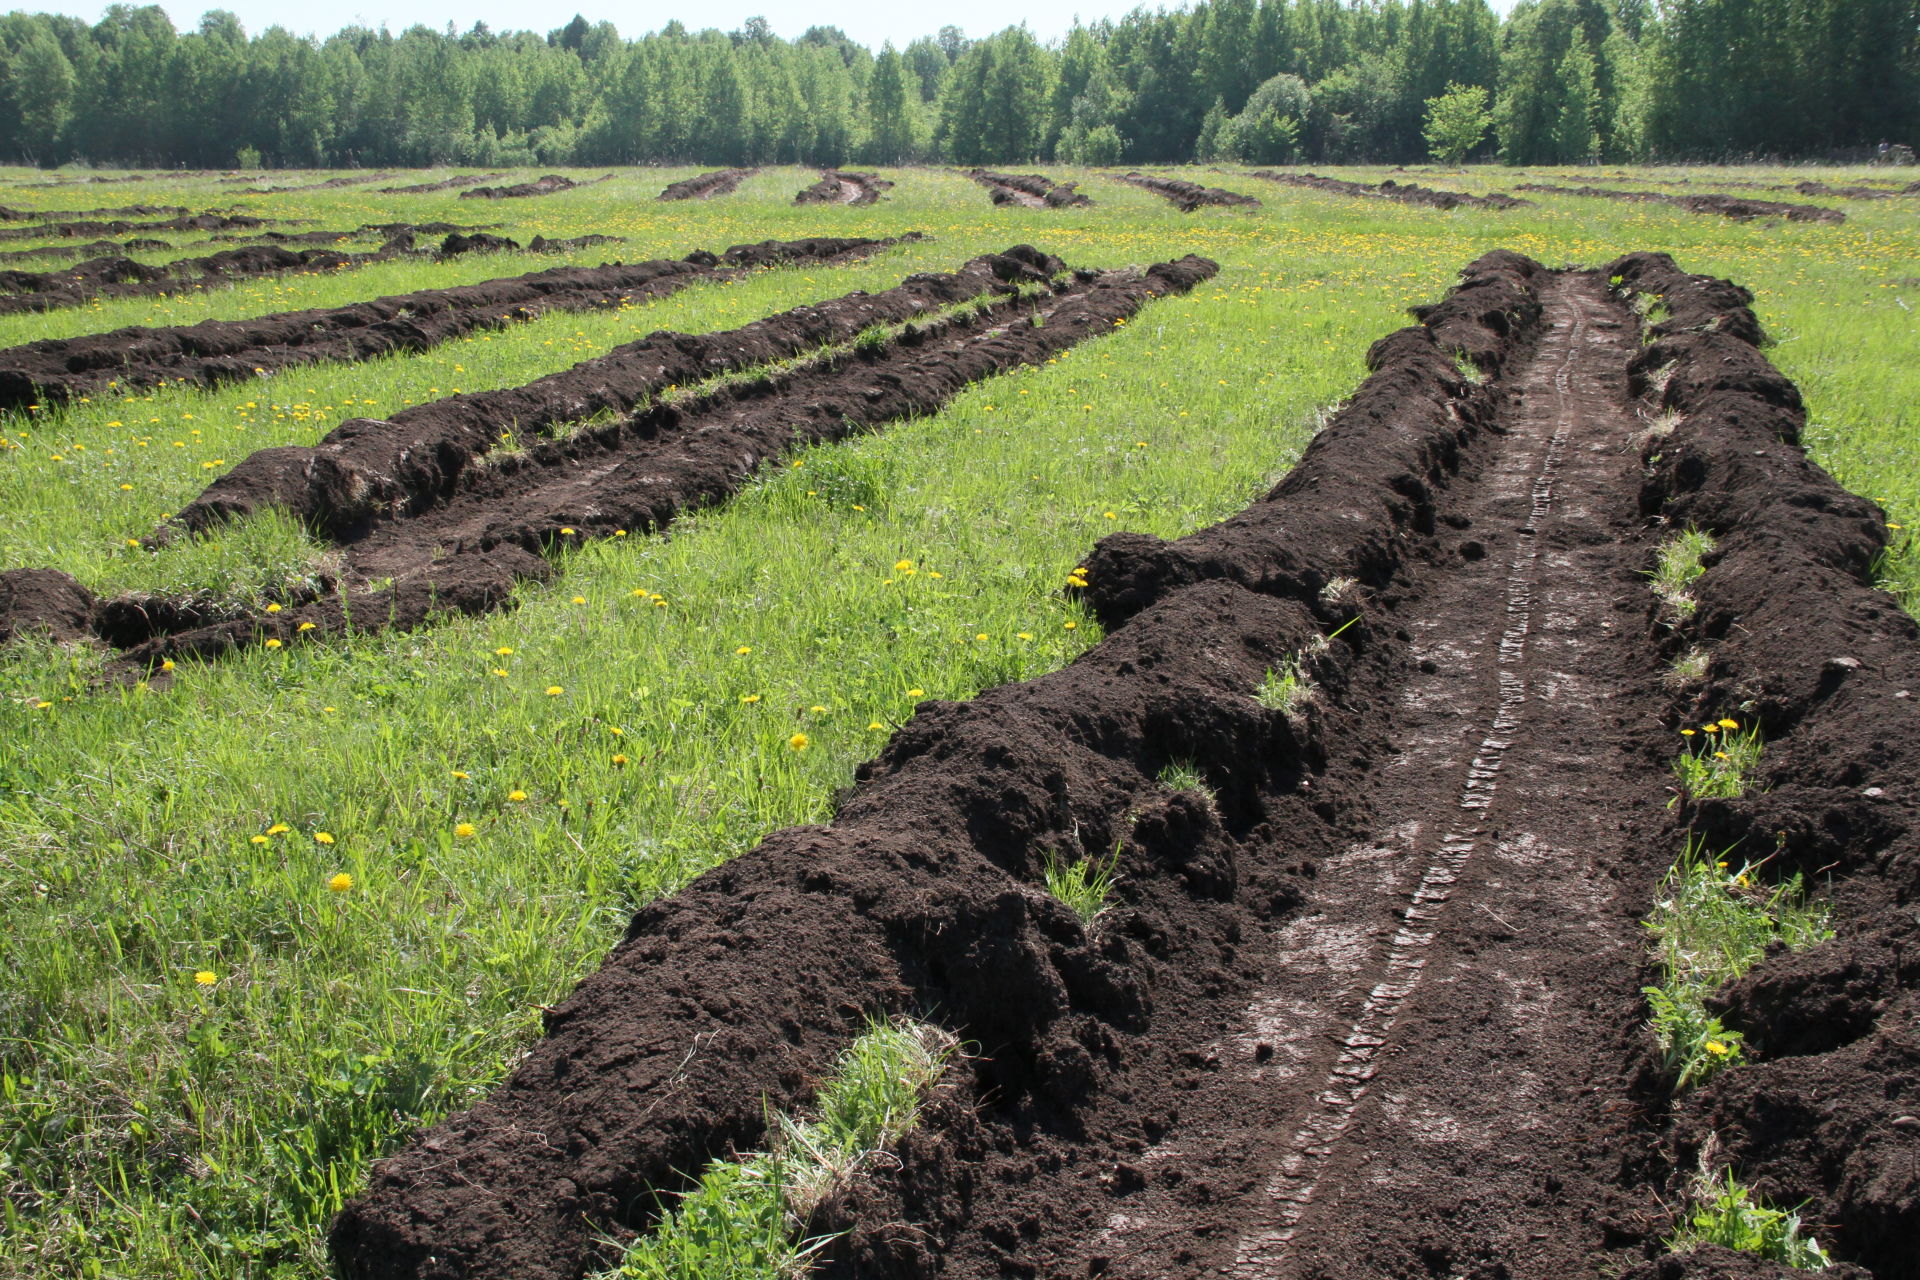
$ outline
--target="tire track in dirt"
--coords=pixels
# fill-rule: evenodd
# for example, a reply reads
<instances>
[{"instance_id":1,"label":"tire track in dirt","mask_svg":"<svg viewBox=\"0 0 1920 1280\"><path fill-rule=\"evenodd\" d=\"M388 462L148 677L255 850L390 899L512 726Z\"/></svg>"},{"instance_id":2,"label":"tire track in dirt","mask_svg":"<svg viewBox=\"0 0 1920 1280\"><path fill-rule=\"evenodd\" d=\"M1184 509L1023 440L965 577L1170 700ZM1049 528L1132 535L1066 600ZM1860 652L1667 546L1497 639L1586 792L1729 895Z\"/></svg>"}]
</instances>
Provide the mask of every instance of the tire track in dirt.
<instances>
[{"instance_id":1,"label":"tire track in dirt","mask_svg":"<svg viewBox=\"0 0 1920 1280\"><path fill-rule=\"evenodd\" d=\"M1586 1087L1615 1091L1605 1052L1637 1015L1637 926L1611 895L1587 845L1629 794L1660 813L1660 787L1579 746L1616 736L1614 699L1583 669L1597 664L1635 690L1634 667L1650 662L1604 620L1631 570L1615 536L1632 512L1637 470L1623 451L1636 424L1623 406L1632 324L1589 275L1562 275L1542 288L1548 330L1500 418L1499 447L1453 519L1473 531L1414 594L1371 625L1408 627L1419 666L1408 677L1391 731L1402 749L1375 780L1378 816L1370 836L1320 864L1302 913L1273 931L1267 978L1234 1025L1203 1054L1221 1066L1172 1131L1139 1160L1147 1186L1115 1212L1086 1255L1090 1275L1218 1274L1245 1277L1448 1274L1433 1251L1531 1275L1583 1267L1600 1243L1578 1217L1608 1197L1563 1150L1560 1179L1587 1187L1540 1210L1500 1167L1498 1142L1570 1120L1567 1097ZM1511 1061L1512 1037L1540 1036L1547 1017L1556 1051L1577 1039L1596 1068L1585 1080ZM1572 1013L1593 982L1612 989L1601 1010ZM1568 788L1563 771L1579 760L1589 784ZM1504 1077L1508 1095L1489 1105L1484 1082ZM1458 1035L1450 1025L1460 1021L1507 1035ZM1592 948L1603 950L1612 970L1589 971ZM1591 1135L1608 1121L1589 1113L1578 1127ZM1572 952L1541 938L1580 938ZM1162 1237L1171 1221L1199 1228Z\"/></svg>"}]
</instances>

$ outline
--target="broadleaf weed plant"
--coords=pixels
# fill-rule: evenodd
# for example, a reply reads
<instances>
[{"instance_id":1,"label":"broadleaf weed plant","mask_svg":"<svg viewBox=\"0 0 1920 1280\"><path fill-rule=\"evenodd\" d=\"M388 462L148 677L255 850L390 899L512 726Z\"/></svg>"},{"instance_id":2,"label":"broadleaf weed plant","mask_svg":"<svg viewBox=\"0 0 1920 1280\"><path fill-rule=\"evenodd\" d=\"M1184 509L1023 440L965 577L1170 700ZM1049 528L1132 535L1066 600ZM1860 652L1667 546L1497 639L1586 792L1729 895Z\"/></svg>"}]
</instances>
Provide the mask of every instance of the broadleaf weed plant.
<instances>
[{"instance_id":1,"label":"broadleaf weed plant","mask_svg":"<svg viewBox=\"0 0 1920 1280\"><path fill-rule=\"evenodd\" d=\"M1764 752L1765 745L1757 726L1743 726L1731 717L1680 731L1686 745L1671 767L1687 799L1734 798L1744 794Z\"/></svg>"},{"instance_id":2,"label":"broadleaf weed plant","mask_svg":"<svg viewBox=\"0 0 1920 1280\"><path fill-rule=\"evenodd\" d=\"M1815 1237L1803 1234L1799 1211L1770 1207L1736 1178L1730 1168L1717 1177L1702 1169L1691 1194L1695 1205L1681 1228L1663 1244L1671 1252L1681 1252L1707 1243L1753 1254L1800 1270L1823 1270L1832 1262Z\"/></svg>"},{"instance_id":3,"label":"broadleaf weed plant","mask_svg":"<svg viewBox=\"0 0 1920 1280\"><path fill-rule=\"evenodd\" d=\"M1706 1001L1712 993L1749 970L1776 940L1797 949L1831 937L1826 907L1809 901L1799 875L1778 884L1766 884L1758 874L1761 865L1744 861L1736 870L1727 856L1715 857L1696 839L1690 839L1666 877L1647 922L1660 975L1659 985L1644 988L1651 1012L1650 1026L1677 1091L1702 1082L1744 1056L1744 1039L1707 1010Z\"/></svg>"}]
</instances>

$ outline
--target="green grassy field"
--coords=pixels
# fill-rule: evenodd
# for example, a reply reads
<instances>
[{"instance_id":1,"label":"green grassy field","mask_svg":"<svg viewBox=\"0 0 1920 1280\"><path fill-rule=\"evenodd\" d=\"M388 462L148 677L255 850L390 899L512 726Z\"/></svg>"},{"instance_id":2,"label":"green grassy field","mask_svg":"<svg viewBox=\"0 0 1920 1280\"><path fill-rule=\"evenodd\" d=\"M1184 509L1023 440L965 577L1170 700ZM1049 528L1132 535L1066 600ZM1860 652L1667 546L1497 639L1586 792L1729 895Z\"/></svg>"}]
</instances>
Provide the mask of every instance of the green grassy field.
<instances>
[{"instance_id":1,"label":"green grassy field","mask_svg":"<svg viewBox=\"0 0 1920 1280\"><path fill-rule=\"evenodd\" d=\"M923 698L955 698L1060 666L1098 637L1059 589L1095 539L1122 528L1176 536L1240 508L1296 459L1326 408L1360 380L1365 349L1483 250L1506 246L1560 266L1652 247L1752 287L1778 363L1807 394L1815 456L1904 525L1920 517L1919 199L1845 203L1845 227L1733 223L1670 209L1558 197L1509 214L1388 207L1201 170L1183 176L1260 196L1264 208L1191 213L1101 175L1051 168L1099 201L1090 210L1003 210L957 173L907 170L878 207L796 209L787 202L812 174L768 169L714 203L657 205L654 192L693 169L631 171L582 192L495 203L360 189L239 198L208 180L21 191L22 170L0 170L0 204L63 209L131 202L232 206L330 228L393 220L502 223L516 239L607 232L630 243L560 258L520 254L378 267L0 320L0 343L318 305L617 256L628 261L774 237L926 231L934 238L845 268L779 269L607 314L554 316L408 358L309 369L222 390L116 397L0 418L0 567L61 567L103 592L192 590L256 601L324 566L324 552L288 521L265 517L157 552L129 546L254 448L314 441L346 416L379 416L452 392L518 384L659 328L708 331L1027 241L1080 265L1115 266L1201 252L1223 263L1218 279L1043 367L976 386L940 415L783 460L737 499L654 536L608 539L569 554L561 575L507 612L418 632L244 654L206 669L182 666L168 690L99 690L100 652L24 644L0 655L0 951L12 976L0 997L0 1275L315 1277L326 1272L319 1231L373 1160L421 1122L470 1103L507 1071L538 1018L617 939L629 912L782 826L829 818L835 793ZM1529 179L1478 168L1415 180L1480 192ZM1909 539L1886 572L1920 603L1920 558ZM1864 173L1740 170L1741 181L1846 180ZM1684 173L1702 190L1726 170Z\"/></svg>"}]
</instances>

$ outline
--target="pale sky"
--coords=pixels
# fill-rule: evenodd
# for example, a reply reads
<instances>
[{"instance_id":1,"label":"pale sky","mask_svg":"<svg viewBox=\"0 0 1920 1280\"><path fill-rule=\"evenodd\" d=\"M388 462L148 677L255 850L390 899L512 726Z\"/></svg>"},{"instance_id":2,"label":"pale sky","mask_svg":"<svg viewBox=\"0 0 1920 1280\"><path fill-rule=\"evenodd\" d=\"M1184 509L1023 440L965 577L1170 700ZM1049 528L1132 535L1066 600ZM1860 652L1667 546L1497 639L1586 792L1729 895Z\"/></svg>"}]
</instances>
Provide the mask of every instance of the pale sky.
<instances>
[{"instance_id":1,"label":"pale sky","mask_svg":"<svg viewBox=\"0 0 1920 1280\"><path fill-rule=\"evenodd\" d=\"M365 0L311 0L295 5L283 0L230 0L225 5L187 0L159 0L179 30L195 28L204 10L223 7L237 14L250 34L279 23L297 33L325 36L348 25L386 26L396 33L416 23L442 28L451 19L461 31L482 20L495 30L550 30L563 25L578 11L590 21L610 20L625 37L651 32L675 17L691 28L737 29L749 16L766 16L777 34L791 39L816 23L838 26L859 42L876 49L884 39L899 45L951 23L974 37L1025 21L1041 40L1056 40L1070 28L1076 15L1086 21L1119 16L1135 7L1135 0L963 0L957 3L886 3L876 0L671 0L645 5L608 0L551 0L536 6L521 0L393 0L377 5ZM89 0L26 1L13 7L30 12L58 12L96 22L108 4ZM1509 10L1517 0L1489 0L1497 13Z\"/></svg>"}]
</instances>

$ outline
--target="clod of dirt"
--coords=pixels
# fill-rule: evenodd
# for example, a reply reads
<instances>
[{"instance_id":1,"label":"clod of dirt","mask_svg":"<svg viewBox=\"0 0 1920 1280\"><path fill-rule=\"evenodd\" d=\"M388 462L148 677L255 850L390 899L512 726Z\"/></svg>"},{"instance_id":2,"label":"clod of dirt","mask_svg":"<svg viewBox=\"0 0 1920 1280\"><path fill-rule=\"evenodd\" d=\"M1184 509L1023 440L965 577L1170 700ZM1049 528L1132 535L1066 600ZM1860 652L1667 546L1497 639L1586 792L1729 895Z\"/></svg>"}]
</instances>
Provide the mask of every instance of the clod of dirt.
<instances>
[{"instance_id":1,"label":"clod of dirt","mask_svg":"<svg viewBox=\"0 0 1920 1280\"><path fill-rule=\"evenodd\" d=\"M578 182L561 175L547 175L532 182L496 187L476 187L460 192L459 199L491 199L520 198L542 196L592 185L611 180L616 175L610 174L585 182Z\"/></svg>"},{"instance_id":2,"label":"clod of dirt","mask_svg":"<svg viewBox=\"0 0 1920 1280\"><path fill-rule=\"evenodd\" d=\"M1044 207L1053 208L1092 206L1091 198L1077 191L1074 183L1057 184L1043 175L1036 174L1020 175L997 173L977 167L966 171L968 177L988 189L992 203L997 205L1010 204L1036 208Z\"/></svg>"},{"instance_id":3,"label":"clod of dirt","mask_svg":"<svg viewBox=\"0 0 1920 1280\"><path fill-rule=\"evenodd\" d=\"M820 180L797 194L794 203L800 205L822 203L826 204L867 205L877 201L882 193L895 185L892 181L880 178L877 174L828 169L822 170Z\"/></svg>"},{"instance_id":4,"label":"clod of dirt","mask_svg":"<svg viewBox=\"0 0 1920 1280\"><path fill-rule=\"evenodd\" d=\"M458 233L449 234L442 243L439 252L441 258L450 258L473 253L516 251L521 247L518 242L506 237L498 236L483 232L478 232L470 235Z\"/></svg>"},{"instance_id":5,"label":"clod of dirt","mask_svg":"<svg viewBox=\"0 0 1920 1280\"><path fill-rule=\"evenodd\" d=\"M1259 207L1261 202L1257 198L1220 189L1201 186L1187 181L1146 175L1136 172L1114 179L1162 195L1184 212L1191 212L1203 206L1238 206Z\"/></svg>"},{"instance_id":6,"label":"clod of dirt","mask_svg":"<svg viewBox=\"0 0 1920 1280\"><path fill-rule=\"evenodd\" d=\"M421 351L477 330L502 328L553 310L589 310L618 306L637 297L660 297L696 282L730 278L725 271L780 261L829 259L876 250L894 241L862 239L823 239L730 248L725 259L700 250L683 262L656 260L638 264L559 268L446 289L424 290L346 306L158 329L137 327L65 339L48 339L0 351L0 408L66 401L117 382L128 390L179 383L206 387L321 361L358 361L398 351Z\"/></svg>"},{"instance_id":7,"label":"clod of dirt","mask_svg":"<svg viewBox=\"0 0 1920 1280\"><path fill-rule=\"evenodd\" d=\"M0 645L34 633L59 642L71 641L89 633L94 605L94 596L73 577L57 570L30 568L0 571Z\"/></svg>"},{"instance_id":8,"label":"clod of dirt","mask_svg":"<svg viewBox=\"0 0 1920 1280\"><path fill-rule=\"evenodd\" d=\"M759 172L758 168L731 168L702 174L670 184L660 192L656 198L663 201L674 201L694 199L708 199L732 194L742 180Z\"/></svg>"},{"instance_id":9,"label":"clod of dirt","mask_svg":"<svg viewBox=\"0 0 1920 1280\"><path fill-rule=\"evenodd\" d=\"M1763 217L1781 217L1798 222L1844 223L1846 215L1839 210L1818 206L1787 203L1713 193L1674 196L1651 192L1613 190L1589 186L1569 187L1546 184L1521 184L1517 190L1559 195L1609 199L1630 202L1663 204L1683 208L1694 213L1719 215L1738 221L1748 221Z\"/></svg>"},{"instance_id":10,"label":"clod of dirt","mask_svg":"<svg viewBox=\"0 0 1920 1280\"><path fill-rule=\"evenodd\" d=\"M1531 206L1533 202L1494 192L1486 196L1429 188L1412 183L1401 183L1391 179L1372 185L1329 178L1311 173L1303 174L1256 170L1249 175L1274 182L1364 198L1383 198L1443 210L1463 207L1502 210Z\"/></svg>"},{"instance_id":11,"label":"clod of dirt","mask_svg":"<svg viewBox=\"0 0 1920 1280\"><path fill-rule=\"evenodd\" d=\"M1625 288L1658 296L1674 314L1634 363L1633 377L1651 412L1676 411L1677 427L1650 452L1642 509L1674 525L1711 531L1719 549L1693 590L1698 605L1674 643L1702 645L1711 656L1707 681L1674 715L1680 724L1738 707L1768 743L1758 784L1741 797L1684 806L1676 818L1712 844L1765 861L1765 875L1803 874L1834 902L1837 938L1810 951L1773 954L1719 995L1724 1018L1748 1033L1757 1062L1722 1072L1676 1108L1671 1138L1683 1159L1714 1137L1736 1169L1778 1205L1811 1201L1804 1215L1830 1249L1886 1279L1920 1276L1912 1231L1920 1190L1920 977L1914 909L1920 885L1920 626L1875 585L1875 566L1889 539L1879 507L1843 489L1797 447L1807 420L1798 391L1757 348L1762 336L1743 289L1680 271L1665 254L1636 254L1606 268Z\"/></svg>"}]
</instances>

